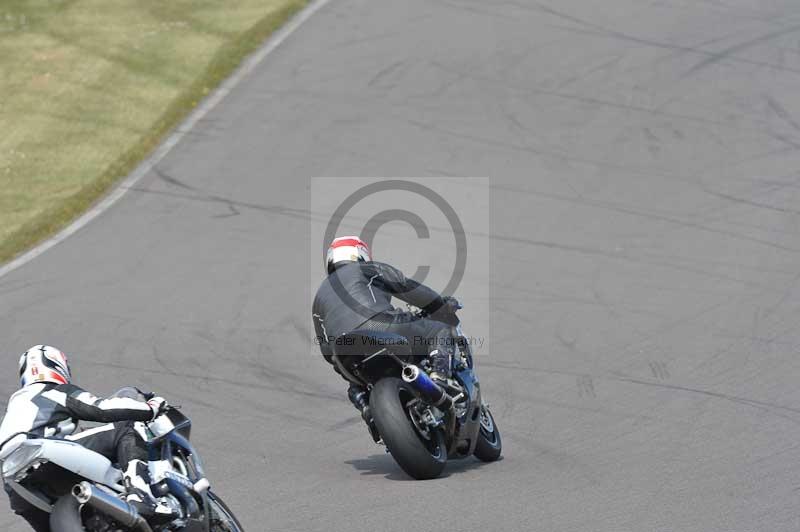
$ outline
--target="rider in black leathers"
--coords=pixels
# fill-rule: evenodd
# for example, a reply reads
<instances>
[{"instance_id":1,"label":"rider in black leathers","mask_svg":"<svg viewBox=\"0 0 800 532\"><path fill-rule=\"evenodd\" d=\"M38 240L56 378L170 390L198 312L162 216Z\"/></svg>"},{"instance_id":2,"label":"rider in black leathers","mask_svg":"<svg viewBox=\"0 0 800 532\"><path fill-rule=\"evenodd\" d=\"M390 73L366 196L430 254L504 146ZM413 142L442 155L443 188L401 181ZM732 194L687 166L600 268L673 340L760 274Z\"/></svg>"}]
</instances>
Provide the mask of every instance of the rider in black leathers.
<instances>
[{"instance_id":1,"label":"rider in black leathers","mask_svg":"<svg viewBox=\"0 0 800 532\"><path fill-rule=\"evenodd\" d=\"M387 264L372 261L366 244L357 237L343 237L335 239L328 251L327 261L328 275L321 285L314 300L312 312L317 342L325 359L332 364L332 343L339 336L357 329L389 332L407 337L413 354L429 357L433 379L444 380L450 376L450 362L453 352L453 344L449 337L450 327L459 323L455 313L457 302L454 298L443 296L430 288L412 279L406 278L401 271ZM367 403L367 394L363 387L352 382L347 395L364 416ZM390 304L393 296L423 310L430 318L397 309Z\"/></svg>"}]
</instances>

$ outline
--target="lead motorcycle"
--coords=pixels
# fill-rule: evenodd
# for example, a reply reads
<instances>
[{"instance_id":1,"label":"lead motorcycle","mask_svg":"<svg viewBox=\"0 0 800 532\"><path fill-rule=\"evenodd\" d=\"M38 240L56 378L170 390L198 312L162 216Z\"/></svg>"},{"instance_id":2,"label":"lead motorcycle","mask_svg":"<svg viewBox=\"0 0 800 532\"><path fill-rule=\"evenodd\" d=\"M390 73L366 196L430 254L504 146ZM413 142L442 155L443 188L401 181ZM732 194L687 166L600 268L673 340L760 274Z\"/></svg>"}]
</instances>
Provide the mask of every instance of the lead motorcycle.
<instances>
[{"instance_id":1,"label":"lead motorcycle","mask_svg":"<svg viewBox=\"0 0 800 532\"><path fill-rule=\"evenodd\" d=\"M119 468L105 457L78 444L65 440L34 437L23 441L2 461L2 476L4 484L34 506L50 514L51 532L112 532L133 531L137 532L172 531L195 532L243 532L243 528L222 500L210 491L200 457L190 442L191 422L178 408L170 406L167 411L150 423L136 423L135 427L147 445L154 497L174 510L175 519L171 523L155 525L149 522L124 500L123 474ZM112 396L145 399L151 396L132 388L124 388ZM5 442L0 442L1 446L22 434L14 435Z\"/></svg>"},{"instance_id":2,"label":"lead motorcycle","mask_svg":"<svg viewBox=\"0 0 800 532\"><path fill-rule=\"evenodd\" d=\"M426 358L412 355L408 339L395 334L363 330L355 330L334 339L332 359L341 374L347 379L369 389L368 405L372 419L367 421L375 443L383 443L401 468L412 477L419 480L436 478L440 475L449 459L462 459L473 455L482 461L493 462L500 458L502 450L501 436L488 405L482 400L480 384L474 370L474 362L471 347L459 325L451 327L450 334L456 348L456 354L451 361L452 378L442 385L431 379ZM415 314L421 318L427 316L422 310Z\"/></svg>"}]
</instances>

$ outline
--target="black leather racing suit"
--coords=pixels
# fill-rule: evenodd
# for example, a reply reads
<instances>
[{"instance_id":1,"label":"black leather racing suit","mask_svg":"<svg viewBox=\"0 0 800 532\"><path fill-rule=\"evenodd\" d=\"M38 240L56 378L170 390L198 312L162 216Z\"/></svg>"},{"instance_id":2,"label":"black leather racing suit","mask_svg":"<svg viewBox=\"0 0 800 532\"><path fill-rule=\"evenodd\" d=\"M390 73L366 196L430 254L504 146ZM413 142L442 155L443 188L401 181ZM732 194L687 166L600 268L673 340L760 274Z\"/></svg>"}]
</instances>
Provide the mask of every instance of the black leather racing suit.
<instances>
[{"instance_id":1,"label":"black leather racing suit","mask_svg":"<svg viewBox=\"0 0 800 532\"><path fill-rule=\"evenodd\" d=\"M75 442L104 456L124 468L132 460L148 460L145 444L133 427L133 421L150 421L154 413L147 403L125 398L101 399L72 384L35 383L22 388L10 398L5 415L0 426L0 444L18 432L29 432L35 437L60 438ZM38 532L49 532L49 514L38 509L6 487L12 510L26 520ZM80 420L109 424L75 433ZM13 439L0 450L3 456L12 451L25 436Z\"/></svg>"},{"instance_id":2,"label":"black leather racing suit","mask_svg":"<svg viewBox=\"0 0 800 532\"><path fill-rule=\"evenodd\" d=\"M434 290L412 279L406 278L401 271L387 264L373 261L369 262L348 262L336 265L336 269L323 281L315 297L312 313L317 341L324 357L330 363L332 354L331 342L340 335L359 329L390 332L406 337L414 354L424 356L448 343L439 340L449 335L449 325L437 319L421 318L411 313L394 308L390 302L393 296L440 318L441 309L447 308L444 298ZM450 314L449 319L456 319ZM441 316L445 320L448 316Z\"/></svg>"}]
</instances>

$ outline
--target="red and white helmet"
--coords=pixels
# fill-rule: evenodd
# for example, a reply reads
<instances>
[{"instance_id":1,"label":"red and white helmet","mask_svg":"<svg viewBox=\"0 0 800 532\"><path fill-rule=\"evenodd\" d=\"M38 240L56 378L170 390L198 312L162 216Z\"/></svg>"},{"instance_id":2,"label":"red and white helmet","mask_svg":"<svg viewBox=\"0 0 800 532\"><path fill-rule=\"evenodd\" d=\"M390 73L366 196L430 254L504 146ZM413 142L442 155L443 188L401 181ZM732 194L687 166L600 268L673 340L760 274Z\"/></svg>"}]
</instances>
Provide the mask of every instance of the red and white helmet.
<instances>
[{"instance_id":1,"label":"red and white helmet","mask_svg":"<svg viewBox=\"0 0 800 532\"><path fill-rule=\"evenodd\" d=\"M334 270L334 265L340 262L371 261L371 255L368 245L357 236L345 236L334 239L327 251L326 266L329 274Z\"/></svg>"},{"instance_id":2,"label":"red and white helmet","mask_svg":"<svg viewBox=\"0 0 800 532\"><path fill-rule=\"evenodd\" d=\"M70 382L71 376L67 356L57 348L43 345L32 346L28 351L21 355L19 363L20 383L22 387L37 383L44 383L65 384Z\"/></svg>"}]
</instances>

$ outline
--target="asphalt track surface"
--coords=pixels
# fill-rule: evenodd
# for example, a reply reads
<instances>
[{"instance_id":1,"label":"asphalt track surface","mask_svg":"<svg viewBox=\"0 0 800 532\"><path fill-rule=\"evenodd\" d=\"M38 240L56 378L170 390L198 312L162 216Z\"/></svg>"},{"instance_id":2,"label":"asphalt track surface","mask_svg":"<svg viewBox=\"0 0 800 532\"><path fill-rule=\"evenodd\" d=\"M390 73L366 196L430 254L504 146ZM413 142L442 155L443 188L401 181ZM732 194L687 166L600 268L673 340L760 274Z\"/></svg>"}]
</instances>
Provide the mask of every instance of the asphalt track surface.
<instances>
[{"instance_id":1,"label":"asphalt track surface","mask_svg":"<svg viewBox=\"0 0 800 532\"><path fill-rule=\"evenodd\" d=\"M448 529L468 531L790 531L800 527L800 357L800 172L800 6L794 1L697 0L621 1L333 0L276 50L115 206L68 240L0 280L0 351L5 359L0 385L4 397L15 389L15 357L32 343L49 342L70 352L79 383L103 393L130 382L160 391L189 411L215 487L252 531L387 531ZM343 395L344 385L321 360L309 356L310 308L308 225L308 178L322 175L482 175L491 177L493 271L490 275L493 352L479 362L480 375L505 437L505 459L497 464L453 463L439 481L411 482L369 438ZM3 509L0 530L22 530L19 520ZM477 335L490 316L472 316L465 327Z\"/></svg>"}]
</instances>

